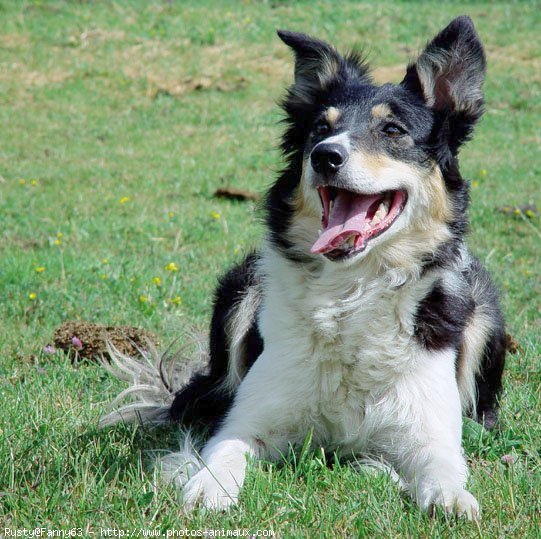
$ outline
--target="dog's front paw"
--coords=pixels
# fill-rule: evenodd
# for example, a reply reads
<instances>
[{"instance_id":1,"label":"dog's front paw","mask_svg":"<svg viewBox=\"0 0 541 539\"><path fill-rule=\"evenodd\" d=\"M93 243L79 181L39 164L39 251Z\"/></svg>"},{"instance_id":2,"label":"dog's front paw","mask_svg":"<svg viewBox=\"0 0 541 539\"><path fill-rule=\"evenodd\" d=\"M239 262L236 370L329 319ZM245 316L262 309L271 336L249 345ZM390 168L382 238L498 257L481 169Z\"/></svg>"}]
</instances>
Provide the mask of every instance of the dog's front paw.
<instances>
[{"instance_id":1,"label":"dog's front paw","mask_svg":"<svg viewBox=\"0 0 541 539\"><path fill-rule=\"evenodd\" d=\"M480 520L480 511L479 504L475 497L467 490L462 490L453 497L450 504L445 504L446 511L452 512L458 516L466 516L470 520Z\"/></svg>"},{"instance_id":2,"label":"dog's front paw","mask_svg":"<svg viewBox=\"0 0 541 539\"><path fill-rule=\"evenodd\" d=\"M232 475L227 473L222 473L218 470L214 470L211 468L204 468L195 475L186 483L183 493L183 499L185 508L191 510L199 503L204 507L214 510L225 510L230 506L236 504L240 488Z\"/></svg>"},{"instance_id":3,"label":"dog's front paw","mask_svg":"<svg viewBox=\"0 0 541 539\"><path fill-rule=\"evenodd\" d=\"M480 520L480 512L479 505L475 497L465 489L455 491L441 491L428 499L421 501L421 505L431 513L438 507L443 508L446 513L458 516L464 516L469 520Z\"/></svg>"}]
</instances>

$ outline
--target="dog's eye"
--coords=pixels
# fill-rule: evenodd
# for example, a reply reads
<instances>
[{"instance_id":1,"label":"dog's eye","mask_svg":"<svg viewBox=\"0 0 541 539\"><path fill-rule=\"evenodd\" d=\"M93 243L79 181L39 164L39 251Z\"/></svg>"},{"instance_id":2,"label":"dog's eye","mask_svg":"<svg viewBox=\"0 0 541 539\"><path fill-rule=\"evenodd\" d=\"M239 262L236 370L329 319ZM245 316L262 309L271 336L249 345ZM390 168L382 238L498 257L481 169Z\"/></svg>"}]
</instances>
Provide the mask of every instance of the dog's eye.
<instances>
[{"instance_id":1,"label":"dog's eye","mask_svg":"<svg viewBox=\"0 0 541 539\"><path fill-rule=\"evenodd\" d=\"M393 123L387 123L383 128L383 133L388 136L391 137L399 137L406 133L404 129L397 125Z\"/></svg>"},{"instance_id":2,"label":"dog's eye","mask_svg":"<svg viewBox=\"0 0 541 539\"><path fill-rule=\"evenodd\" d=\"M327 122L322 120L322 121L317 122L314 127L314 133L320 136L327 134L330 130L330 126Z\"/></svg>"}]
</instances>

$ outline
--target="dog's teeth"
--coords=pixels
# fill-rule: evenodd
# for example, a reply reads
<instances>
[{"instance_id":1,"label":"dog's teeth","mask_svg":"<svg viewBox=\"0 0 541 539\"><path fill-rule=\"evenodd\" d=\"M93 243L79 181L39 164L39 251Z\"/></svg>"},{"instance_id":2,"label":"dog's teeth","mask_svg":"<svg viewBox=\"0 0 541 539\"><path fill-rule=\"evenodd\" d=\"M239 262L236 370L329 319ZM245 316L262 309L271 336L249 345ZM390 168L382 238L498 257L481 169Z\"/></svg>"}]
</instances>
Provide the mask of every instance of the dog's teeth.
<instances>
[{"instance_id":1,"label":"dog's teeth","mask_svg":"<svg viewBox=\"0 0 541 539\"><path fill-rule=\"evenodd\" d=\"M342 242L341 247L344 248L350 248L354 246L355 239L355 235L351 235Z\"/></svg>"},{"instance_id":2,"label":"dog's teeth","mask_svg":"<svg viewBox=\"0 0 541 539\"><path fill-rule=\"evenodd\" d=\"M388 212L388 207L385 202L382 202L379 207L371 221L371 224L377 224L381 222L384 219Z\"/></svg>"},{"instance_id":3,"label":"dog's teeth","mask_svg":"<svg viewBox=\"0 0 541 539\"><path fill-rule=\"evenodd\" d=\"M334 200L330 200L329 203L329 216L332 212L332 211L334 204Z\"/></svg>"}]
</instances>

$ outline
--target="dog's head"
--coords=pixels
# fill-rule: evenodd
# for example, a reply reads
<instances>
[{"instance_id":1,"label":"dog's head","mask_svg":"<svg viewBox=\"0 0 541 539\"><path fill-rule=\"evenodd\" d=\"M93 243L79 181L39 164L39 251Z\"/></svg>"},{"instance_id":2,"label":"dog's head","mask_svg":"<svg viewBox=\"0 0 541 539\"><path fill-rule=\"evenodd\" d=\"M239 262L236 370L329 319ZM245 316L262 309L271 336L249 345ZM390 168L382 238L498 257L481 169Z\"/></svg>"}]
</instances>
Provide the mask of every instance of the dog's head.
<instances>
[{"instance_id":1,"label":"dog's head","mask_svg":"<svg viewBox=\"0 0 541 539\"><path fill-rule=\"evenodd\" d=\"M275 242L297 256L323 256L332 261L350 264L365 257L372 251L386 251L393 245L395 258L416 249L423 256L454 235L463 234L466 223L467 187L460 177L456 158L460 145L468 139L483 110L482 86L485 74L485 59L482 47L469 17L458 17L432 40L414 63L410 64L401 84L373 85L366 65L357 54L342 56L329 44L299 33L279 31L278 35L295 52L295 82L290 88L283 104L288 125L282 145L290 164L269 194L268 210L271 233Z\"/></svg>"}]
</instances>

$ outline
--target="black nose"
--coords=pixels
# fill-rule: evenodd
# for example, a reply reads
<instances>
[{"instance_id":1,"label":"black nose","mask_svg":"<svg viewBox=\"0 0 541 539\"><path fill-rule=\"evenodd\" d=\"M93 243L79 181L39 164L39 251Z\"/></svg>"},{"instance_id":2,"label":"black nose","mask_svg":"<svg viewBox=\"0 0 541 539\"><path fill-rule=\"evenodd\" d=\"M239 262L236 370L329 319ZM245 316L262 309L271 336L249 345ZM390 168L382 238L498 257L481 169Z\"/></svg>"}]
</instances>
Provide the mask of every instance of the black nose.
<instances>
[{"instance_id":1,"label":"black nose","mask_svg":"<svg viewBox=\"0 0 541 539\"><path fill-rule=\"evenodd\" d=\"M313 168L317 173L321 173L327 175L331 175L337 172L345 163L348 157L348 153L345 147L339 144L333 143L319 143L314 149L311 154L311 163Z\"/></svg>"}]
</instances>

